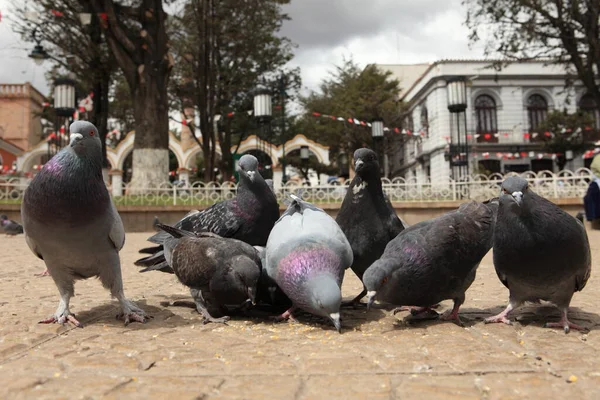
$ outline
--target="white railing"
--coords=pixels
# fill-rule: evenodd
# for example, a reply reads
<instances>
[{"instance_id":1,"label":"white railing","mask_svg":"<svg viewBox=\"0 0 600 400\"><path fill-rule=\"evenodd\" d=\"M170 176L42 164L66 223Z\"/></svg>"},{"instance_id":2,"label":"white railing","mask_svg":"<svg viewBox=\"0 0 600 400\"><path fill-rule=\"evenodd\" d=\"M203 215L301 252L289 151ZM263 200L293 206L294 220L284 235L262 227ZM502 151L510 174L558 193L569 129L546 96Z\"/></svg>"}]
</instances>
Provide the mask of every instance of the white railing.
<instances>
[{"instance_id":1,"label":"white railing","mask_svg":"<svg viewBox=\"0 0 600 400\"><path fill-rule=\"evenodd\" d=\"M506 176L516 174L512 173L506 175L494 174L490 176L474 175L467 181L455 181L451 179L439 182L420 181L416 179L395 178L391 180L383 179L383 189L392 202L412 202L447 201L473 199L482 201L498 195L500 184ZM113 194L113 200L117 205L130 206L169 206L173 205L192 206L207 206L219 201L232 198L236 192L236 185L232 183L207 183L197 182L191 185L176 185L166 182L154 187L135 187L125 184L122 189L116 191L109 185L109 192ZM575 171L565 170L555 173L544 171L536 173L530 171L520 174L529 181L532 189L542 196L549 198L583 198L590 181L595 178L589 169L582 168ZM346 193L349 181L344 184L331 184L315 186L304 186L290 182L286 185L275 190L280 202L291 193L300 193L304 199L317 203L341 203ZM25 179L15 179L3 180L0 176L0 204L19 204L29 181Z\"/></svg>"}]
</instances>

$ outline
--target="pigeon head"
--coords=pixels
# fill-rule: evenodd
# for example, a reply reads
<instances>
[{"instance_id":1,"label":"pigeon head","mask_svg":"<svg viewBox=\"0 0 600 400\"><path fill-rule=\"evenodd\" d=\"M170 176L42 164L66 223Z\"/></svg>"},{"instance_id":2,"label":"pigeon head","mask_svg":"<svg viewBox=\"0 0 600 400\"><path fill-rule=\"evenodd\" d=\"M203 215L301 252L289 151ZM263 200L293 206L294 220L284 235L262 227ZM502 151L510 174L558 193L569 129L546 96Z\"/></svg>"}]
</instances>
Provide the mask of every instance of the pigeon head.
<instances>
[{"instance_id":1,"label":"pigeon head","mask_svg":"<svg viewBox=\"0 0 600 400\"><path fill-rule=\"evenodd\" d=\"M358 175L362 177L370 175L379 173L379 165L377 156L375 152L370 149L366 148L360 148L355 151L354 154L355 171Z\"/></svg>"},{"instance_id":2,"label":"pigeon head","mask_svg":"<svg viewBox=\"0 0 600 400\"><path fill-rule=\"evenodd\" d=\"M340 313L339 312L342 298L340 288L334 277L329 274L319 274L311 279L308 285L310 292L310 296L309 301L314 313L330 319L338 331L339 333L341 329Z\"/></svg>"},{"instance_id":3,"label":"pigeon head","mask_svg":"<svg viewBox=\"0 0 600 400\"><path fill-rule=\"evenodd\" d=\"M374 262L365 272L363 276L363 282L367 291L367 307L370 308L374 301L378 291L380 291L390 279L393 271L391 268L386 268L386 263L381 259Z\"/></svg>"},{"instance_id":4,"label":"pigeon head","mask_svg":"<svg viewBox=\"0 0 600 400\"><path fill-rule=\"evenodd\" d=\"M102 147L101 140L99 136L97 128L91 123L86 121L75 121L70 126L70 146L79 156L90 155L95 153L100 154L101 148Z\"/></svg>"},{"instance_id":5,"label":"pigeon head","mask_svg":"<svg viewBox=\"0 0 600 400\"><path fill-rule=\"evenodd\" d=\"M227 275L229 281L232 287L236 288L238 292L247 294L248 297L254 305L256 302L256 294L258 282L261 274L261 269L253 260L245 256L240 256L232 259L232 273Z\"/></svg>"},{"instance_id":6,"label":"pigeon head","mask_svg":"<svg viewBox=\"0 0 600 400\"><path fill-rule=\"evenodd\" d=\"M527 193L528 189L528 184L527 180L517 176L510 176L504 180L501 186L501 192L499 198L500 203L507 206L512 207L516 206L521 207L523 200L523 196Z\"/></svg>"},{"instance_id":7,"label":"pigeon head","mask_svg":"<svg viewBox=\"0 0 600 400\"><path fill-rule=\"evenodd\" d=\"M246 154L239 159L237 168L241 179L248 179L252 182L254 182L260 174L258 171L258 162L257 158L250 154Z\"/></svg>"},{"instance_id":8,"label":"pigeon head","mask_svg":"<svg viewBox=\"0 0 600 400\"><path fill-rule=\"evenodd\" d=\"M6 220L8 219L7 215L3 214L1 216L0 214L0 219L2 220Z\"/></svg>"}]
</instances>

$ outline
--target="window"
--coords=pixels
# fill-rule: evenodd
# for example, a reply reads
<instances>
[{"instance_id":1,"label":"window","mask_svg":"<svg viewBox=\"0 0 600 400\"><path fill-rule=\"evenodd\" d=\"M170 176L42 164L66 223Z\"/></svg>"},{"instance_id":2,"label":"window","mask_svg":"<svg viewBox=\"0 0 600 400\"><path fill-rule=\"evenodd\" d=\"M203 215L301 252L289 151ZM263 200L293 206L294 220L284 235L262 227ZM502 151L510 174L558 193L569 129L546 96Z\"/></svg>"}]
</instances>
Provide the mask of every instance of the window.
<instances>
[{"instance_id":1,"label":"window","mask_svg":"<svg viewBox=\"0 0 600 400\"><path fill-rule=\"evenodd\" d=\"M420 117L421 121L420 120L421 124L420 130L421 128L424 132L426 137L428 137L428 112L427 108L425 104L421 104L421 113Z\"/></svg>"},{"instance_id":2,"label":"window","mask_svg":"<svg viewBox=\"0 0 600 400\"><path fill-rule=\"evenodd\" d=\"M593 96L589 93L584 95L581 99L579 103L579 107L582 112L590 114L593 119L594 123L593 124L593 128L596 129L600 128L600 119L599 110L597 106L596 102Z\"/></svg>"},{"instance_id":3,"label":"window","mask_svg":"<svg viewBox=\"0 0 600 400\"><path fill-rule=\"evenodd\" d=\"M548 111L548 105L546 99L542 95L536 94L532 94L528 99L527 108L528 112L529 130L533 131L537 130L539 126L546 118Z\"/></svg>"},{"instance_id":4,"label":"window","mask_svg":"<svg viewBox=\"0 0 600 400\"><path fill-rule=\"evenodd\" d=\"M476 98L475 103L475 107L477 119L477 132L489 132L493 133L497 132L497 115L496 104L494 100L491 96L487 95L481 95Z\"/></svg>"}]
</instances>

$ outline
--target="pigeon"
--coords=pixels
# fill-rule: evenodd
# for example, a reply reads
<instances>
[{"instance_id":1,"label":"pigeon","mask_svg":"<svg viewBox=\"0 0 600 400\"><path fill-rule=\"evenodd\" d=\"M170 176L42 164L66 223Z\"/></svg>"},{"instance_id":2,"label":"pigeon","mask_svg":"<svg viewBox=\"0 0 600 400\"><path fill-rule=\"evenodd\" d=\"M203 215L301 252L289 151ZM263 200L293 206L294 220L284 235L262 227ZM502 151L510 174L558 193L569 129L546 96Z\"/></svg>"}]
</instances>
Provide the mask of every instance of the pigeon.
<instances>
[{"instance_id":1,"label":"pigeon","mask_svg":"<svg viewBox=\"0 0 600 400\"><path fill-rule=\"evenodd\" d=\"M181 283L189 287L198 312L203 316L204 322L224 323L229 320L229 308L240 308L249 300L254 304L256 300L257 285L261 272L261 263L258 251L252 246L242 241L229 238L223 238L210 232L203 232L196 234L159 223L158 227L170 235L163 242L166 260Z\"/></svg>"},{"instance_id":2,"label":"pigeon","mask_svg":"<svg viewBox=\"0 0 600 400\"><path fill-rule=\"evenodd\" d=\"M274 187L274 184L273 179L265 179L265 182L270 189L276 197L277 194L276 191Z\"/></svg>"},{"instance_id":3,"label":"pigeon","mask_svg":"<svg viewBox=\"0 0 600 400\"><path fill-rule=\"evenodd\" d=\"M241 240L251 245L265 246L271 229L279 217L279 206L275 196L258 171L258 160L253 156L248 154L241 157L238 163L238 170L240 178L236 197L216 203L202 211L193 210L173 226L177 228L195 233L206 232L212 232L222 237ZM170 235L165 232L158 232L147 240L160 245L151 248L155 253L135 261L135 265L146 267L139 272L154 270L159 270L163 272L174 273L165 260L162 248L162 242ZM140 252L147 252L151 250L147 248Z\"/></svg>"},{"instance_id":4,"label":"pigeon","mask_svg":"<svg viewBox=\"0 0 600 400\"><path fill-rule=\"evenodd\" d=\"M581 291L585 286L591 274L591 254L587 234L583 224L553 203L537 194L530 188L526 180L517 176L512 176L505 179L501 187L500 202L494 236L494 255L493 259L496 272L501 281L509 290L509 304L500 314L486 319L487 323L503 322L509 324L508 313L525 302L549 301L558 307L561 312L560 322L547 323L545 327L560 327L567 333L572 329L583 330L583 327L570 322L567 316L569 304L575 291Z\"/></svg>"},{"instance_id":5,"label":"pigeon","mask_svg":"<svg viewBox=\"0 0 600 400\"><path fill-rule=\"evenodd\" d=\"M494 226L494 215L497 208L497 201L491 200L486 203L470 202L462 204L458 209L429 220L413 225L402 232L387 245L380 259L374 262L364 273L363 280L366 287L369 309L375 299L398 305L412 305L421 306L413 314L428 311L437 315L430 307L443 300L451 299L455 302L451 312L441 318L453 320L462 325L458 312L465 299L465 293L475 278L477 267L492 245Z\"/></svg>"},{"instance_id":6,"label":"pigeon","mask_svg":"<svg viewBox=\"0 0 600 400\"><path fill-rule=\"evenodd\" d=\"M7 219L9 218L5 215L3 213L0 217L0 223L4 232L7 236L15 236L23 233L23 228L20 224L13 220Z\"/></svg>"},{"instance_id":7,"label":"pigeon","mask_svg":"<svg viewBox=\"0 0 600 400\"><path fill-rule=\"evenodd\" d=\"M264 304L271 307L272 309L276 309L280 313L288 309L293 305L291 301L272 278L271 279L267 272L266 268L262 268L257 289L257 304ZM266 248L263 246L253 246L258 252L261 261L261 265L266 265L265 262Z\"/></svg>"},{"instance_id":8,"label":"pigeon","mask_svg":"<svg viewBox=\"0 0 600 400\"><path fill-rule=\"evenodd\" d=\"M341 286L345 269L351 265L353 260L352 250L348 241L335 220L322 210L292 194L292 201L284 213L274 226L266 246L264 267L268 275L293 302L293 306L280 316L280 320L292 318L295 308L300 308L310 313L331 319L338 332L342 332L339 309L341 302Z\"/></svg>"},{"instance_id":9,"label":"pigeon","mask_svg":"<svg viewBox=\"0 0 600 400\"><path fill-rule=\"evenodd\" d=\"M21 208L26 241L32 252L44 262L60 293L60 301L55 314L39 323L64 323L68 321L79 327L83 326L69 310L70 299L74 294L74 280L98 277L104 286L119 301L122 311L118 317L124 319L126 326L131 321L145 322L147 317L143 310L125 297L123 287L119 254L125 242L125 233L121 219L110 197L102 176L102 161L101 140L95 126L87 121L75 121L70 126L70 143L44 165L43 169L32 180L25 192Z\"/></svg>"},{"instance_id":10,"label":"pigeon","mask_svg":"<svg viewBox=\"0 0 600 400\"><path fill-rule=\"evenodd\" d=\"M354 152L355 169L356 174L351 182L338 214L336 220L351 245L354 257L354 261L351 268L361 281L365 270L381 256L387 244L406 228L397 215L389 200L384 194L381 181L380 170L376 153L368 148L361 148ZM363 291L350 302L343 305L358 305L361 299L366 295L367 291L363 287Z\"/></svg>"},{"instance_id":11,"label":"pigeon","mask_svg":"<svg viewBox=\"0 0 600 400\"><path fill-rule=\"evenodd\" d=\"M160 228L159 230L158 225L160 222L159 218L156 216L154 216L153 221L153 222L152 226L155 231L160 231Z\"/></svg>"}]
</instances>

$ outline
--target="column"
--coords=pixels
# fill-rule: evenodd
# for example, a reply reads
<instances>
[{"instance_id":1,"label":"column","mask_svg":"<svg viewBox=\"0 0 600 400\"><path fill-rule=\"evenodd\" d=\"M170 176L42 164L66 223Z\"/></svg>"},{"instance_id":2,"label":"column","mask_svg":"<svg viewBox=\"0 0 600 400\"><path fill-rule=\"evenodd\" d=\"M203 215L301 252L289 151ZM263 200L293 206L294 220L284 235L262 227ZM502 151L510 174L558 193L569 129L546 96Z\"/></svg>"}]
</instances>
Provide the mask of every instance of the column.
<instances>
[{"instance_id":1,"label":"column","mask_svg":"<svg viewBox=\"0 0 600 400\"><path fill-rule=\"evenodd\" d=\"M123 170L114 169L109 172L111 182L112 192L112 196L115 197L122 196L123 194L123 183L122 178Z\"/></svg>"},{"instance_id":2,"label":"column","mask_svg":"<svg viewBox=\"0 0 600 400\"><path fill-rule=\"evenodd\" d=\"M186 168L180 168L176 171L178 171L178 180L186 183L189 184L190 170Z\"/></svg>"}]
</instances>

